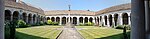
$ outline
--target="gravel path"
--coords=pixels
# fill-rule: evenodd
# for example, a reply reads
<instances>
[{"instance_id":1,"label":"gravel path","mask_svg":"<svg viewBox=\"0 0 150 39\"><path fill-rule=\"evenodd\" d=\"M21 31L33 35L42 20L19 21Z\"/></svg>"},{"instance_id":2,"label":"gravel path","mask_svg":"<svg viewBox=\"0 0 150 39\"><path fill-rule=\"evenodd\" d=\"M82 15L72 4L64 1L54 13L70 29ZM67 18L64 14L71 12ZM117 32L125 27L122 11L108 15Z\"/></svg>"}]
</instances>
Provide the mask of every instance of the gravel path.
<instances>
[{"instance_id":1,"label":"gravel path","mask_svg":"<svg viewBox=\"0 0 150 39\"><path fill-rule=\"evenodd\" d=\"M76 29L77 28L70 28L64 27L64 28L62 32L58 38L59 39L84 39Z\"/></svg>"}]
</instances>

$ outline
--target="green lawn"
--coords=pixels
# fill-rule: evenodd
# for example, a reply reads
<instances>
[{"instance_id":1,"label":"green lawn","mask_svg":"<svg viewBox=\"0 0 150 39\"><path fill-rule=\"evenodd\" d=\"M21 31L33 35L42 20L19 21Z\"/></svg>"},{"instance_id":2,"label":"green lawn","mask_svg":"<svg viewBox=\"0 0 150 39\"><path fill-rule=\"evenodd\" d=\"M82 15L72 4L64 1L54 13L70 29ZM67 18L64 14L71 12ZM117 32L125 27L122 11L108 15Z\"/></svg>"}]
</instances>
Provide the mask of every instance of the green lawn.
<instances>
[{"instance_id":1,"label":"green lawn","mask_svg":"<svg viewBox=\"0 0 150 39\"><path fill-rule=\"evenodd\" d=\"M78 30L81 35L86 39L123 39L123 34L122 33L123 31L122 30L109 28L104 27L100 27L88 26L76 26L77 29L80 29ZM129 33L128 32L128 34L129 34Z\"/></svg>"},{"instance_id":2,"label":"green lawn","mask_svg":"<svg viewBox=\"0 0 150 39\"><path fill-rule=\"evenodd\" d=\"M21 28L17 28L16 31L17 31L16 34L16 38L19 39L56 39L56 38L59 34L61 31L62 30L57 30L57 28L61 28L61 26L37 26L39 27L35 27Z\"/></svg>"}]
</instances>

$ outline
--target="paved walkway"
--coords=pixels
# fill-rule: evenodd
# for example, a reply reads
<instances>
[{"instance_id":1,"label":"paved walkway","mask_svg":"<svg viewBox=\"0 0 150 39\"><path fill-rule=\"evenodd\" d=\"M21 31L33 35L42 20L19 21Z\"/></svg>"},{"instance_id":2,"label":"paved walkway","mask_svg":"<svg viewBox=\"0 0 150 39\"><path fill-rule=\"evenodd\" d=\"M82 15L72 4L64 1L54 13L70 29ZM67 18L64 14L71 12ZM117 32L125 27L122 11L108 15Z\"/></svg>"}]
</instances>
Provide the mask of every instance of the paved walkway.
<instances>
[{"instance_id":1,"label":"paved walkway","mask_svg":"<svg viewBox=\"0 0 150 39\"><path fill-rule=\"evenodd\" d=\"M77 32L76 28L72 28L64 27L63 31L58 38L59 39L85 39L78 33L80 32Z\"/></svg>"}]
</instances>

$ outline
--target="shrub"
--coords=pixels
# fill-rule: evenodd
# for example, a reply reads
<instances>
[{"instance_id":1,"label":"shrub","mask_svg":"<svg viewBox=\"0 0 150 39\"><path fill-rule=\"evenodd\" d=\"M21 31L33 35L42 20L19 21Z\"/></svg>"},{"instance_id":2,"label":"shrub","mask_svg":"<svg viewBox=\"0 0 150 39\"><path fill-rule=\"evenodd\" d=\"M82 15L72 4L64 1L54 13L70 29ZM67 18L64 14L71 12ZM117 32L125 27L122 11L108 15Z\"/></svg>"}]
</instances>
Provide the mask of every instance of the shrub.
<instances>
[{"instance_id":1,"label":"shrub","mask_svg":"<svg viewBox=\"0 0 150 39\"><path fill-rule=\"evenodd\" d=\"M91 22L89 22L84 24L87 26L93 26L95 24Z\"/></svg>"},{"instance_id":2,"label":"shrub","mask_svg":"<svg viewBox=\"0 0 150 39\"><path fill-rule=\"evenodd\" d=\"M82 23L80 23L79 26L84 26L84 24Z\"/></svg>"},{"instance_id":3,"label":"shrub","mask_svg":"<svg viewBox=\"0 0 150 39\"><path fill-rule=\"evenodd\" d=\"M50 20L48 20L47 23L47 25L52 25L53 22Z\"/></svg>"},{"instance_id":4,"label":"shrub","mask_svg":"<svg viewBox=\"0 0 150 39\"><path fill-rule=\"evenodd\" d=\"M22 20L18 20L17 23L18 27L25 28L23 27L28 27L26 23L27 22L25 22Z\"/></svg>"},{"instance_id":5,"label":"shrub","mask_svg":"<svg viewBox=\"0 0 150 39\"><path fill-rule=\"evenodd\" d=\"M52 22L52 25L58 25L60 23L56 22Z\"/></svg>"},{"instance_id":6,"label":"shrub","mask_svg":"<svg viewBox=\"0 0 150 39\"><path fill-rule=\"evenodd\" d=\"M129 25L118 25L117 27L116 25L116 29L124 29L125 26L126 26L126 29L129 30L131 29L131 26Z\"/></svg>"},{"instance_id":7,"label":"shrub","mask_svg":"<svg viewBox=\"0 0 150 39\"><path fill-rule=\"evenodd\" d=\"M125 27L122 25L118 25L117 27L116 25L116 29L123 29Z\"/></svg>"},{"instance_id":8,"label":"shrub","mask_svg":"<svg viewBox=\"0 0 150 39\"><path fill-rule=\"evenodd\" d=\"M16 21L14 22L15 21L9 22L10 21L5 21L5 39L14 39L15 37L15 31L16 33L15 27L17 26L17 22Z\"/></svg>"},{"instance_id":9,"label":"shrub","mask_svg":"<svg viewBox=\"0 0 150 39\"><path fill-rule=\"evenodd\" d=\"M42 21L40 21L40 25L44 25L44 22Z\"/></svg>"}]
</instances>

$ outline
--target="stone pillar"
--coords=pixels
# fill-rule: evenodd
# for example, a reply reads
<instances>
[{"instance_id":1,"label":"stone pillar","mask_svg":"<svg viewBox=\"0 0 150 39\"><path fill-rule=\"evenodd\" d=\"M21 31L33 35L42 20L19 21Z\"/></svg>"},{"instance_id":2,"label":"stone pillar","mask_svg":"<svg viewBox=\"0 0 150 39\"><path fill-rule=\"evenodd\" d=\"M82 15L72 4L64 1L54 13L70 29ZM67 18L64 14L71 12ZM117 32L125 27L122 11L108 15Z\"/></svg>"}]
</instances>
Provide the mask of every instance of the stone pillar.
<instances>
[{"instance_id":1,"label":"stone pillar","mask_svg":"<svg viewBox=\"0 0 150 39\"><path fill-rule=\"evenodd\" d=\"M119 20L118 23L119 25L123 25L122 14L119 14L118 19Z\"/></svg>"},{"instance_id":2,"label":"stone pillar","mask_svg":"<svg viewBox=\"0 0 150 39\"><path fill-rule=\"evenodd\" d=\"M4 39L4 17L5 19L4 14L5 16L4 11L4 6L5 8L4 4L4 0L0 0L0 39Z\"/></svg>"},{"instance_id":3,"label":"stone pillar","mask_svg":"<svg viewBox=\"0 0 150 39\"><path fill-rule=\"evenodd\" d=\"M106 26L105 23L105 16L102 16L102 25L105 26Z\"/></svg>"},{"instance_id":4,"label":"stone pillar","mask_svg":"<svg viewBox=\"0 0 150 39\"><path fill-rule=\"evenodd\" d=\"M83 24L85 24L85 17L83 17Z\"/></svg>"},{"instance_id":5,"label":"stone pillar","mask_svg":"<svg viewBox=\"0 0 150 39\"><path fill-rule=\"evenodd\" d=\"M79 19L79 17L77 17L77 25L79 25L80 24Z\"/></svg>"},{"instance_id":6,"label":"stone pillar","mask_svg":"<svg viewBox=\"0 0 150 39\"><path fill-rule=\"evenodd\" d=\"M107 14L107 26L110 27L110 25L109 16Z\"/></svg>"},{"instance_id":7,"label":"stone pillar","mask_svg":"<svg viewBox=\"0 0 150 39\"><path fill-rule=\"evenodd\" d=\"M62 17L60 17L59 25L62 25Z\"/></svg>"},{"instance_id":8,"label":"stone pillar","mask_svg":"<svg viewBox=\"0 0 150 39\"><path fill-rule=\"evenodd\" d=\"M132 4L132 6L131 11L132 9L131 14L131 39L146 39L145 32L146 31L145 28L145 11L144 6L145 8L144 4L144 0L131 0Z\"/></svg>"},{"instance_id":9,"label":"stone pillar","mask_svg":"<svg viewBox=\"0 0 150 39\"><path fill-rule=\"evenodd\" d=\"M129 24L127 25L131 25L131 16L128 16L128 20Z\"/></svg>"},{"instance_id":10,"label":"stone pillar","mask_svg":"<svg viewBox=\"0 0 150 39\"><path fill-rule=\"evenodd\" d=\"M26 23L28 23L28 16L26 16Z\"/></svg>"},{"instance_id":11,"label":"stone pillar","mask_svg":"<svg viewBox=\"0 0 150 39\"><path fill-rule=\"evenodd\" d=\"M115 26L114 15L113 13L112 15L112 26L116 27Z\"/></svg>"},{"instance_id":12,"label":"stone pillar","mask_svg":"<svg viewBox=\"0 0 150 39\"><path fill-rule=\"evenodd\" d=\"M145 0L145 11L146 23L146 35L147 39L150 39L150 9L149 11L150 7L150 0Z\"/></svg>"},{"instance_id":13,"label":"stone pillar","mask_svg":"<svg viewBox=\"0 0 150 39\"><path fill-rule=\"evenodd\" d=\"M92 20L95 25L96 23L95 22L95 18L93 16L93 20Z\"/></svg>"},{"instance_id":14,"label":"stone pillar","mask_svg":"<svg viewBox=\"0 0 150 39\"><path fill-rule=\"evenodd\" d=\"M33 17L31 17L31 26L33 23Z\"/></svg>"}]
</instances>

